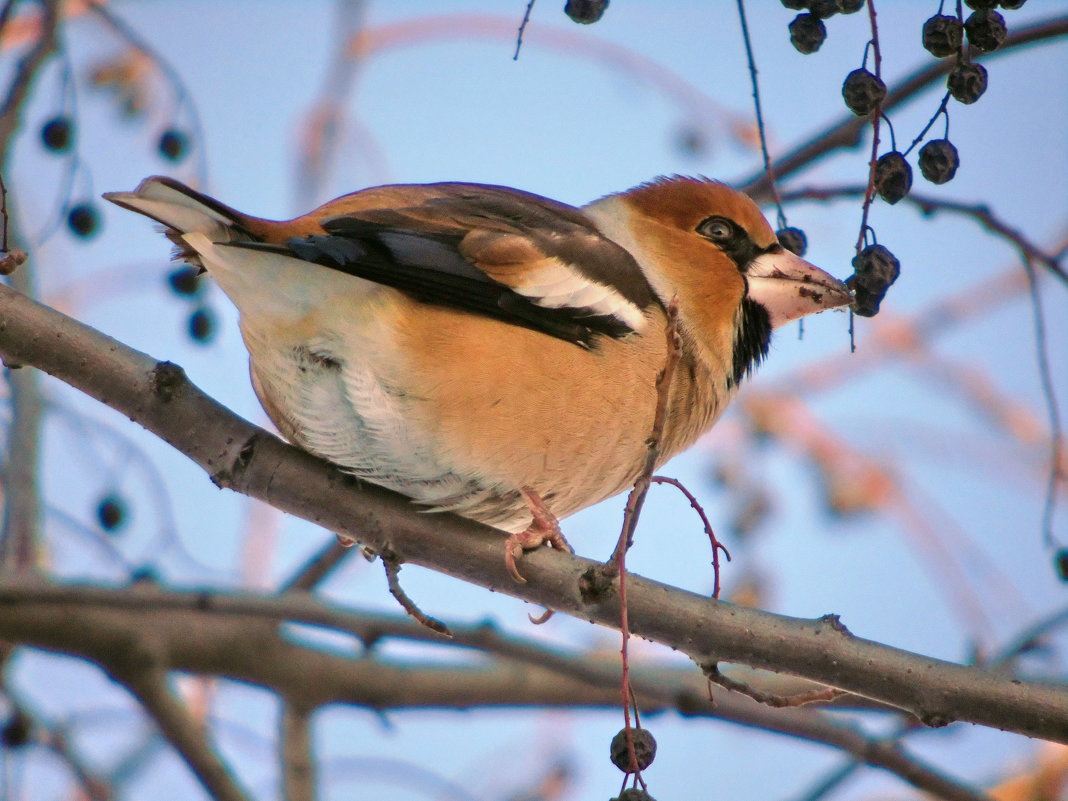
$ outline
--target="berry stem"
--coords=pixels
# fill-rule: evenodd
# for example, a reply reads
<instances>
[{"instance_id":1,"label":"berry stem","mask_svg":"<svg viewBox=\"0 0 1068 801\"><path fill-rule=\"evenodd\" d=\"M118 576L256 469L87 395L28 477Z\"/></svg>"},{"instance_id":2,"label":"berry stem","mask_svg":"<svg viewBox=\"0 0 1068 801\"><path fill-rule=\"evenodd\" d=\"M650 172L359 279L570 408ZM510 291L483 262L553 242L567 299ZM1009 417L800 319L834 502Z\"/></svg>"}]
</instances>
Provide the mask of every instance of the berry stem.
<instances>
[{"instance_id":1,"label":"berry stem","mask_svg":"<svg viewBox=\"0 0 1068 801\"><path fill-rule=\"evenodd\" d=\"M862 206L862 215L860 229L855 247L857 254L862 250L866 231L868 227L868 216L875 192L875 173L878 156L880 140L879 134L882 115L882 102L881 100L871 114L873 136L867 187ZM873 55L875 76L881 80L881 51L878 38L877 17L874 1L870 0L867 4L872 36L870 42Z\"/></svg>"}]
</instances>

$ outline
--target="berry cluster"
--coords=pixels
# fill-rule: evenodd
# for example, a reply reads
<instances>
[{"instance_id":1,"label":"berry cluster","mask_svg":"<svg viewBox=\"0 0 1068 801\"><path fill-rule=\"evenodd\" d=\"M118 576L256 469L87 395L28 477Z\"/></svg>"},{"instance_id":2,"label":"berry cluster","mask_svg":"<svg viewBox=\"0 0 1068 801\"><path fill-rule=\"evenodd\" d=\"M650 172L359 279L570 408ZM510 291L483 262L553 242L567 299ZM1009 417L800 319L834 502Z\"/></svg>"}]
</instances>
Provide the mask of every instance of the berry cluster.
<instances>
[{"instance_id":1,"label":"berry cluster","mask_svg":"<svg viewBox=\"0 0 1068 801\"><path fill-rule=\"evenodd\" d=\"M928 140L920 149L917 161L922 177L932 184L943 184L953 179L960 164L959 153L948 137L949 117L947 106L950 97L962 104L975 103L987 88L987 70L970 59L971 52L987 53L999 48L1007 38L1008 29L1004 18L996 9L1018 10L1027 0L965 0L971 16L944 14L942 8L922 25L922 45L936 58L956 58L947 78L947 92L934 116L908 149L898 152L891 127L891 149L877 158L871 175L872 191L886 202L893 205L908 195L912 186L912 170L906 157L925 137L939 117L944 115L946 131L942 138ZM873 244L861 250L853 261L855 273L847 283L858 293L854 312L863 316L874 316L887 289L900 272L899 262L884 246ZM806 54L816 52L827 36L823 20L839 13L853 13L864 5L863 0L780 0L785 8L801 11L789 24L791 42L798 51ZM846 107L858 117L873 117L873 124L883 117L882 108L887 92L885 83L864 65L849 73L843 82L842 94ZM784 229L780 234L780 244L796 253L795 246L797 229Z\"/></svg>"}]
</instances>

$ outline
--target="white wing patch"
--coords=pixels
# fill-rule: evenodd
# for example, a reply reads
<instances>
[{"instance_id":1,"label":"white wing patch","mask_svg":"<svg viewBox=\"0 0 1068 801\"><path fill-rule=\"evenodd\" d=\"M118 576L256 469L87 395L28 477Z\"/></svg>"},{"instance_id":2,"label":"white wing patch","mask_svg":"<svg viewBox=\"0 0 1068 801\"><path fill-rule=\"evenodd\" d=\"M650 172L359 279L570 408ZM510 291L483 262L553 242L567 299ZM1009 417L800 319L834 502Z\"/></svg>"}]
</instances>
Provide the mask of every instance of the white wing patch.
<instances>
[{"instance_id":1,"label":"white wing patch","mask_svg":"<svg viewBox=\"0 0 1068 801\"><path fill-rule=\"evenodd\" d=\"M635 331L641 331L647 320L639 308L609 286L592 281L579 272L558 261L550 260L535 268L531 268L509 283L513 290L527 298L537 305L547 308L568 308L588 311L591 316L613 316Z\"/></svg>"}]
</instances>

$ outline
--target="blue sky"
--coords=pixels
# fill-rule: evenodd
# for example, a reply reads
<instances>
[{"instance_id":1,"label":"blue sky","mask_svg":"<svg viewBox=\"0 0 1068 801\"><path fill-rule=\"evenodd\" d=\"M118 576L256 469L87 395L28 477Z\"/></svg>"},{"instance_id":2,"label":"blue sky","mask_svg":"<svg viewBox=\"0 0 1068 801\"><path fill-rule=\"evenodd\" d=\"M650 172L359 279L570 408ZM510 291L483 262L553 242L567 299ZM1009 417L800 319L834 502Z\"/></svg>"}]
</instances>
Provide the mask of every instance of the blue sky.
<instances>
[{"instance_id":1,"label":"blue sky","mask_svg":"<svg viewBox=\"0 0 1068 801\"><path fill-rule=\"evenodd\" d=\"M751 120L750 86L733 2L613 3L601 24L579 28L545 0L537 6L518 62L511 37L450 36L382 50L359 66L347 106L343 151L317 201L373 183L463 180L511 185L577 204L664 173L698 173L731 181L759 166L757 152L731 141L731 125ZM860 636L945 658L965 659L975 641L994 647L1031 619L1064 602L1040 539L1042 446L1024 448L998 433L942 383L940 372L895 359L811 399L811 408L829 429L897 474L941 536L964 530L973 545L949 542L992 621L986 631L968 631L945 593L944 563L933 568L896 520L868 517L837 523L822 512L811 469L780 449L749 450L743 457L777 500L770 522L725 573L727 587L757 572L771 585L764 603L778 612L803 617L835 612ZM334 9L330 2L147 0L113 5L181 74L205 127L196 147L207 165L208 191L229 205L269 218L300 214L297 141L333 53ZM611 797L619 777L605 756L619 713L394 713L388 726L363 710L332 710L322 714L317 735L327 767L325 798L446 798L392 783L389 759L411 760L465 787L477 799L504 798L559 753L577 764L576 798ZM48 436L52 558L66 576L117 577L94 545L59 522L64 514L88 522L95 499L112 487L138 499L130 529L115 543L133 564L155 557L170 518L183 548L164 551L161 569L174 583L238 581L248 502L217 490L195 467L109 411L50 384L57 405L120 431L153 463L169 489L158 494L139 457L103 434L95 451L71 446L78 432L56 421ZM250 420L263 420L250 388L234 312L216 289L209 299L220 320L219 337L205 348L184 337L186 307L164 285L169 245L141 219L109 207L101 234L86 244L57 233L39 248L45 299L71 299L68 311L140 350L181 363L200 386ZM951 105L951 135L963 163L953 183L933 188L916 176L915 190L949 199L988 202L999 215L1046 246L1065 234L1068 51L1062 43L991 60L989 93L973 106ZM841 760L835 753L765 734L666 714L650 722L661 748L647 779L660 799L789 797ZM790 48L785 27L793 14L771 0L752 1L749 11L773 156L845 115L839 83L861 61L867 15L833 18L823 50L806 58ZM887 318L906 316L1013 266L1014 250L963 219L923 220L912 208L876 203L871 221L904 268L886 303ZM97 24L84 19L69 26L65 44L77 81L80 149L94 192L125 189L170 166L154 158L154 139L169 120L166 103L141 120L119 121L110 102L79 79L116 44ZM931 343L947 363L971 365L1044 422L1027 297L1018 295ZM403 573L407 591L435 616L469 622L490 616L519 633L579 647L617 648L616 635L560 616L541 630L529 626L521 603L411 567ZM651 498L629 566L641 574L703 592L710 586L707 544L681 499L661 488ZM787 382L802 366L837 361L846 374L862 363L872 323L858 320L858 354L849 356L846 314L826 314L806 322L804 339L783 330L753 388ZM28 230L42 230L63 183L63 164L41 153L34 130L59 104L60 73L54 69L44 77L12 174ZM226 687L224 714L260 731L259 741L224 726L222 742L251 788L271 793L272 706L262 693ZM919 736L914 746L951 772L980 780L1034 747L1020 738L970 730ZM858 202L788 208L790 222L807 230L811 261L845 278L859 222ZM918 32L934 3L884 1L879 5L885 76L890 84L926 59ZM713 435L666 469L698 493L715 521L729 515L730 499L709 480L709 459L732 447L740 418L727 416L728 435ZM518 24L525 2L370 2L366 22L373 28L437 14L491 13ZM263 582L285 576L330 536L301 521L279 519ZM623 501L617 499L568 519L564 529L584 556L606 557L618 531ZM326 585L330 596L366 608L395 609L378 568L355 558ZM705 95L700 101L665 96L663 84L582 51L583 40L611 44L669 71ZM1050 354L1064 410L1065 290L1043 281ZM866 146L817 164L792 186L862 182L865 176ZM119 696L85 667L60 668L84 679L48 701L107 707ZM909 142L936 108L941 92L934 87L891 116L899 141ZM138 790L160 798L187 798L191 781L181 769L159 768ZM998 566L1021 598L1006 598L974 567L976 551ZM847 798L891 789L897 782L872 774L845 789ZM1038 0L1007 16L1011 29L1058 9ZM690 155L678 147L679 133L697 125L707 146ZM26 686L57 668L34 656L21 665ZM345 771L384 782L360 793ZM178 178L195 179L194 160L172 169ZM641 643L639 655L667 656ZM378 759L380 770L350 760ZM1063 507L1056 523L1068 538Z\"/></svg>"}]
</instances>

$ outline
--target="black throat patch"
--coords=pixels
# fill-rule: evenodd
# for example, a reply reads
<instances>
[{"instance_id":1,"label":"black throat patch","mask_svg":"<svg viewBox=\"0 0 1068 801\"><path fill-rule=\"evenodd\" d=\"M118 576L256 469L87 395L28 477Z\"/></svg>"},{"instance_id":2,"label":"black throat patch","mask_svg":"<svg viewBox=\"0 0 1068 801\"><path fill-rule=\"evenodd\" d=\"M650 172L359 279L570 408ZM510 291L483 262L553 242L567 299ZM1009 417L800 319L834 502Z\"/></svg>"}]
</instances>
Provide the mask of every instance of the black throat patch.
<instances>
[{"instance_id":1,"label":"black throat patch","mask_svg":"<svg viewBox=\"0 0 1068 801\"><path fill-rule=\"evenodd\" d=\"M733 352L732 374L728 382L728 387L736 387L764 360L769 350L772 328L769 314L764 306L745 296L742 301L740 318L734 341Z\"/></svg>"}]
</instances>

